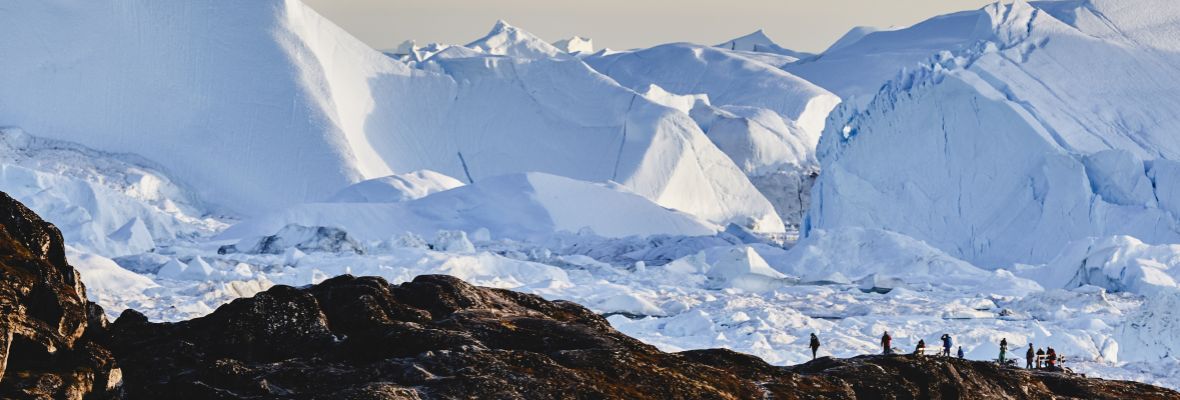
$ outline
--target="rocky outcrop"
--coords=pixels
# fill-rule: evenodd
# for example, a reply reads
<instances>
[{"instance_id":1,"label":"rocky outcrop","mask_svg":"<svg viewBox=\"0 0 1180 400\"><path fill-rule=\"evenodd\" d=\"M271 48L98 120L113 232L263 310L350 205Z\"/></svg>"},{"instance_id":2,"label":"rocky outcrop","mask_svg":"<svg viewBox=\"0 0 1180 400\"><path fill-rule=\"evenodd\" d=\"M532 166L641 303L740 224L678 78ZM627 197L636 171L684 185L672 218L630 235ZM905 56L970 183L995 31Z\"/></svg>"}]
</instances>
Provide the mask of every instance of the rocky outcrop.
<instances>
[{"instance_id":1,"label":"rocky outcrop","mask_svg":"<svg viewBox=\"0 0 1180 400\"><path fill-rule=\"evenodd\" d=\"M174 324L152 324L135 311L128 311L111 325L112 349L125 368L127 394L134 398L157 398L182 393L181 398L339 398L362 399L405 398L680 398L684 399L809 398L858 399L895 398L1117 398L1180 399L1180 393L1137 383L1106 381L1059 373L1031 373L984 362L905 356L867 356L844 360L826 358L796 367L774 367L755 357L724 350L712 350L666 353L617 332L600 316L576 304L503 290L475 287L449 276L422 276L402 285L391 285L379 278L343 276L303 289L279 286L250 299L239 299L202 318Z\"/></svg>"},{"instance_id":2,"label":"rocky outcrop","mask_svg":"<svg viewBox=\"0 0 1180 400\"><path fill-rule=\"evenodd\" d=\"M0 303L4 308L2 353L7 363L0 380L0 398L139 399L388 399L465 398L544 399L572 398L735 399L762 398L794 399L975 398L1031 399L1050 398L1107 398L1178 399L1180 393L1143 384L1089 379L1064 373L1028 372L982 362L906 356L867 356L841 360L825 358L795 367L774 367L755 357L721 349L666 353L618 332L602 317L578 305L505 290L475 287L449 276L421 276L408 283L392 285L380 278L341 276L304 289L278 285L254 297L235 300L205 317L177 323L153 323L131 309L108 326L99 307L86 301L77 273L65 262L59 232L10 198L0 195Z\"/></svg>"},{"instance_id":3,"label":"rocky outcrop","mask_svg":"<svg viewBox=\"0 0 1180 400\"><path fill-rule=\"evenodd\" d=\"M84 287L76 271L66 261L61 233L52 225L42 220L30 210L4 193L0 193L0 398L56 398L79 399L88 394L93 398L117 396L121 376L110 353L93 340L100 335L106 322L100 307L86 300Z\"/></svg>"}]
</instances>

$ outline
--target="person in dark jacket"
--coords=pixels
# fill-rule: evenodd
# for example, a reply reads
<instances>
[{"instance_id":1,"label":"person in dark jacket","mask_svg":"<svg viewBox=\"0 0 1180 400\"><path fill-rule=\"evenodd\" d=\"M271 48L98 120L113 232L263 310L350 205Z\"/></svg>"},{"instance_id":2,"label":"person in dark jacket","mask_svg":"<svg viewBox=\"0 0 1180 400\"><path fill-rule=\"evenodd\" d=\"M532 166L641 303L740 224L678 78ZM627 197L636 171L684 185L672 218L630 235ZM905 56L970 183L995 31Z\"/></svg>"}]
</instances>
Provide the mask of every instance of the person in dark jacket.
<instances>
[{"instance_id":1,"label":"person in dark jacket","mask_svg":"<svg viewBox=\"0 0 1180 400\"><path fill-rule=\"evenodd\" d=\"M1027 349L1026 354L1026 369L1032 369L1034 365L1035 357L1035 353L1033 344L1029 343L1028 351Z\"/></svg>"},{"instance_id":2,"label":"person in dark jacket","mask_svg":"<svg viewBox=\"0 0 1180 400\"><path fill-rule=\"evenodd\" d=\"M891 345L891 341L892 339L886 330L881 339L881 344L883 347L883 354L887 355L892 354Z\"/></svg>"},{"instance_id":3,"label":"person in dark jacket","mask_svg":"<svg viewBox=\"0 0 1180 400\"><path fill-rule=\"evenodd\" d=\"M952 337L948 334L944 333L941 337L942 342L943 346L943 350L942 355L946 357L951 357L951 350L953 343Z\"/></svg>"},{"instance_id":4,"label":"person in dark jacket","mask_svg":"<svg viewBox=\"0 0 1180 400\"><path fill-rule=\"evenodd\" d=\"M1004 365L1006 358L1007 347L1007 343L1006 338L1002 338L1000 345L1000 350L998 362L1002 365Z\"/></svg>"},{"instance_id":5,"label":"person in dark jacket","mask_svg":"<svg viewBox=\"0 0 1180 400\"><path fill-rule=\"evenodd\" d=\"M1047 351L1046 356L1047 367L1055 367L1057 362L1058 358L1056 351L1052 347L1048 347Z\"/></svg>"},{"instance_id":6,"label":"person in dark jacket","mask_svg":"<svg viewBox=\"0 0 1180 400\"><path fill-rule=\"evenodd\" d=\"M1043 356L1045 355L1045 351L1042 349L1038 349L1036 352L1036 362L1035 366L1038 370L1039 369L1043 367Z\"/></svg>"},{"instance_id":7,"label":"person in dark jacket","mask_svg":"<svg viewBox=\"0 0 1180 400\"><path fill-rule=\"evenodd\" d=\"M959 359L963 359L964 357L964 352L961 346L958 347L957 355Z\"/></svg>"},{"instance_id":8,"label":"person in dark jacket","mask_svg":"<svg viewBox=\"0 0 1180 400\"><path fill-rule=\"evenodd\" d=\"M815 333L811 333L809 346L812 352L813 356L813 360L816 359L818 349L820 346L820 341Z\"/></svg>"},{"instance_id":9,"label":"person in dark jacket","mask_svg":"<svg viewBox=\"0 0 1180 400\"><path fill-rule=\"evenodd\" d=\"M918 341L914 354L920 356L924 355L924 350L926 347L926 345L923 338Z\"/></svg>"}]
</instances>

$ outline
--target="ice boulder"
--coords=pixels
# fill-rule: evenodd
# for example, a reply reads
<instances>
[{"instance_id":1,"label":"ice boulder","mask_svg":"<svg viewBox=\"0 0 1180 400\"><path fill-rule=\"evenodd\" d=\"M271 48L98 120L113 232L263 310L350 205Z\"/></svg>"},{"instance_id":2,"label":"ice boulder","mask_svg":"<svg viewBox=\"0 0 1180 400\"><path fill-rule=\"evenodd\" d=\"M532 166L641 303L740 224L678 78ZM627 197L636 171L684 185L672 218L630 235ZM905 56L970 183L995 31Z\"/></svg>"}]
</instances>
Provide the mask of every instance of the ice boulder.
<instances>
[{"instance_id":1,"label":"ice boulder","mask_svg":"<svg viewBox=\"0 0 1180 400\"><path fill-rule=\"evenodd\" d=\"M769 266L752 246L739 245L735 246L713 247L692 255L675 260L665 266L665 271L683 274L704 274L707 278L705 286L712 289L732 288L752 292L760 292L774 289L792 282L787 276Z\"/></svg>"},{"instance_id":2,"label":"ice boulder","mask_svg":"<svg viewBox=\"0 0 1180 400\"><path fill-rule=\"evenodd\" d=\"M187 263L182 262L178 259L174 258L170 260L161 267L155 275L159 278L183 281L204 281L221 276L206 260L199 256L193 258Z\"/></svg>"},{"instance_id":3,"label":"ice boulder","mask_svg":"<svg viewBox=\"0 0 1180 400\"><path fill-rule=\"evenodd\" d=\"M1005 270L991 271L983 270L920 241L897 233L877 229L845 228L831 231L813 231L811 235L795 244L785 255L774 258L773 265L777 270L798 277L805 282L829 282L836 276L855 282L869 289L880 288L908 287L912 288L941 287L1001 294L1025 294L1042 289L1037 283L1014 275Z\"/></svg>"},{"instance_id":4,"label":"ice boulder","mask_svg":"<svg viewBox=\"0 0 1180 400\"><path fill-rule=\"evenodd\" d=\"M421 170L408 173L393 175L363 181L349 186L338 192L326 201L330 202L351 203L368 203L399 202L412 200L424 197L430 194L455 188L463 185L463 182L443 174L428 170Z\"/></svg>"},{"instance_id":5,"label":"ice boulder","mask_svg":"<svg viewBox=\"0 0 1180 400\"><path fill-rule=\"evenodd\" d=\"M296 224L289 224L279 229L276 233L258 238L243 238L235 247L251 254L282 254L289 249L294 248L304 252L319 252L364 254L365 251L363 245L346 231L337 227L314 226L307 226Z\"/></svg>"},{"instance_id":6,"label":"ice boulder","mask_svg":"<svg viewBox=\"0 0 1180 400\"><path fill-rule=\"evenodd\" d=\"M439 231L434 242L431 244L431 248L437 251L452 253L469 254L476 252L473 244L468 238L466 232L462 231L445 231Z\"/></svg>"},{"instance_id":7,"label":"ice boulder","mask_svg":"<svg viewBox=\"0 0 1180 400\"><path fill-rule=\"evenodd\" d=\"M1111 236L1100 238L1089 238L1073 242L1066 246L1060 254L1047 264L1033 267L1027 266L1018 270L1018 274L1036 280L1044 287L1070 289L1088 285L1100 287L1113 292L1128 292L1150 296L1166 292L1180 291L1180 245L1150 245L1130 236Z\"/></svg>"}]
</instances>

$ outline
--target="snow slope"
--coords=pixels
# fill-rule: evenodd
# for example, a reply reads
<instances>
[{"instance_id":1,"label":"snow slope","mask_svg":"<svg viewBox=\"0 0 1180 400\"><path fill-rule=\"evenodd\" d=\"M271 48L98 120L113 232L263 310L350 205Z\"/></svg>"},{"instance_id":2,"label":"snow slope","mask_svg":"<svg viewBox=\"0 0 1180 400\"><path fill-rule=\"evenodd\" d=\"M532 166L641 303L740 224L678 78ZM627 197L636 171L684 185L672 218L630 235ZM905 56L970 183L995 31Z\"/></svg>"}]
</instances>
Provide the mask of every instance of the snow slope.
<instances>
[{"instance_id":1,"label":"snow slope","mask_svg":"<svg viewBox=\"0 0 1180 400\"><path fill-rule=\"evenodd\" d=\"M688 44L669 44L630 52L582 57L588 64L626 86L642 92L650 92L653 86L675 95L706 95L707 104L697 104L688 112L713 142L743 169L758 188L771 202L788 225L797 226L801 219L799 211L807 207L799 193L807 191L811 185L807 177L817 169L813 152L828 113L840 101L831 93L768 64L753 60L736 52Z\"/></svg>"},{"instance_id":2,"label":"snow slope","mask_svg":"<svg viewBox=\"0 0 1180 400\"><path fill-rule=\"evenodd\" d=\"M38 135L77 142L102 151L138 154L163 166L173 178L197 189L197 196L247 215L308 201L318 201L357 181L426 168L469 181L509 173L543 171L590 181L617 181L665 206L678 208L718 223L736 222L769 232L783 231L772 207L687 117L646 101L550 45L502 22L472 45L479 57L440 59L429 68L414 69L366 46L295 0L267 0L241 5L202 0L185 3L122 1L55 3L20 1L0 15L10 37L0 44L0 64L0 123L19 126Z\"/></svg>"},{"instance_id":3,"label":"snow slope","mask_svg":"<svg viewBox=\"0 0 1180 400\"><path fill-rule=\"evenodd\" d=\"M392 175L359 182L343 189L327 200L329 202L356 203L372 203L408 201L424 197L434 193L451 189L462 186L463 182L451 177L429 170L421 170L402 174Z\"/></svg>"},{"instance_id":4,"label":"snow slope","mask_svg":"<svg viewBox=\"0 0 1180 400\"><path fill-rule=\"evenodd\" d=\"M994 268L1018 263L1044 264L1058 254L1067 243L1090 236L1131 235L1147 243L1180 243L1180 228L1177 224L1180 144L1173 133L1179 130L1180 82L1176 67L1180 61L1174 41L1159 34L1180 27L1180 8L1169 2L1150 2L1132 8L1098 1L996 4L981 11L993 39L961 52L944 52L924 68L900 75L863 108L848 103L833 113L818 150L823 172L814 191L809 223L811 228L862 227L886 229L909 235L974 264ZM915 31L902 30L888 33L904 38ZM841 51L854 49L873 35ZM1146 18L1143 9L1154 10Z\"/></svg>"},{"instance_id":5,"label":"snow slope","mask_svg":"<svg viewBox=\"0 0 1180 400\"><path fill-rule=\"evenodd\" d=\"M662 234L694 236L715 234L719 228L685 213L663 208L642 197L616 185L595 184L542 173L529 173L495 177L451 190L437 193L412 201L397 203L314 203L296 206L243 222L228 229L220 238L231 239L270 235L291 224L339 227L363 241L381 241L409 233L430 237L440 230L457 230L472 233L485 228L495 240L503 238L541 242L559 231L576 232L585 230L604 237L644 236Z\"/></svg>"}]
</instances>

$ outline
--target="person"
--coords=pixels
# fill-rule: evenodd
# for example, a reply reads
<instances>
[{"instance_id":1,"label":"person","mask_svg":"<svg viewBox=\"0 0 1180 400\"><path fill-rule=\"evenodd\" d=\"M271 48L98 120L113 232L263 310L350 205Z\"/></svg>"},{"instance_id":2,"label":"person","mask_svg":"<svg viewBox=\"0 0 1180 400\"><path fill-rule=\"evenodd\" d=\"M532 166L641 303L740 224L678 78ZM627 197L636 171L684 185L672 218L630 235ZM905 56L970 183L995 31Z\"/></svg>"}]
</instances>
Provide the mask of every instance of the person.
<instances>
[{"instance_id":1,"label":"person","mask_svg":"<svg viewBox=\"0 0 1180 400\"><path fill-rule=\"evenodd\" d=\"M923 338L918 341L914 354L920 356L924 355L924 350L926 346Z\"/></svg>"},{"instance_id":2,"label":"person","mask_svg":"<svg viewBox=\"0 0 1180 400\"><path fill-rule=\"evenodd\" d=\"M959 359L963 359L964 357L964 352L961 346L958 347L957 355Z\"/></svg>"},{"instance_id":3,"label":"person","mask_svg":"<svg viewBox=\"0 0 1180 400\"><path fill-rule=\"evenodd\" d=\"M816 359L817 355L818 348L820 347L820 341L815 333L811 333L809 346L813 354L813 360Z\"/></svg>"},{"instance_id":4,"label":"person","mask_svg":"<svg viewBox=\"0 0 1180 400\"><path fill-rule=\"evenodd\" d=\"M946 357L951 357L952 337L948 334L944 333L941 338L943 345L943 350L942 355Z\"/></svg>"},{"instance_id":5,"label":"person","mask_svg":"<svg viewBox=\"0 0 1180 400\"><path fill-rule=\"evenodd\" d=\"M1032 369L1034 364L1035 356L1034 345L1031 343L1029 343L1029 346L1026 352L1026 369Z\"/></svg>"},{"instance_id":6,"label":"person","mask_svg":"<svg viewBox=\"0 0 1180 400\"><path fill-rule=\"evenodd\" d=\"M1002 338L1000 345L999 362L1002 366L1005 362L1007 347L1007 343L1006 338Z\"/></svg>"},{"instance_id":7,"label":"person","mask_svg":"<svg viewBox=\"0 0 1180 400\"><path fill-rule=\"evenodd\" d=\"M1037 369L1043 368L1042 367L1043 358L1045 355L1045 351L1042 349L1038 349L1036 353L1036 363L1035 365Z\"/></svg>"},{"instance_id":8,"label":"person","mask_svg":"<svg viewBox=\"0 0 1180 400\"><path fill-rule=\"evenodd\" d=\"M1051 347L1052 346L1048 347L1046 359L1047 363L1047 367L1055 367L1057 359L1057 355L1055 350Z\"/></svg>"},{"instance_id":9,"label":"person","mask_svg":"<svg viewBox=\"0 0 1180 400\"><path fill-rule=\"evenodd\" d=\"M887 355L892 354L891 345L891 337L886 330L881 339L881 344L883 347L883 354Z\"/></svg>"}]
</instances>

